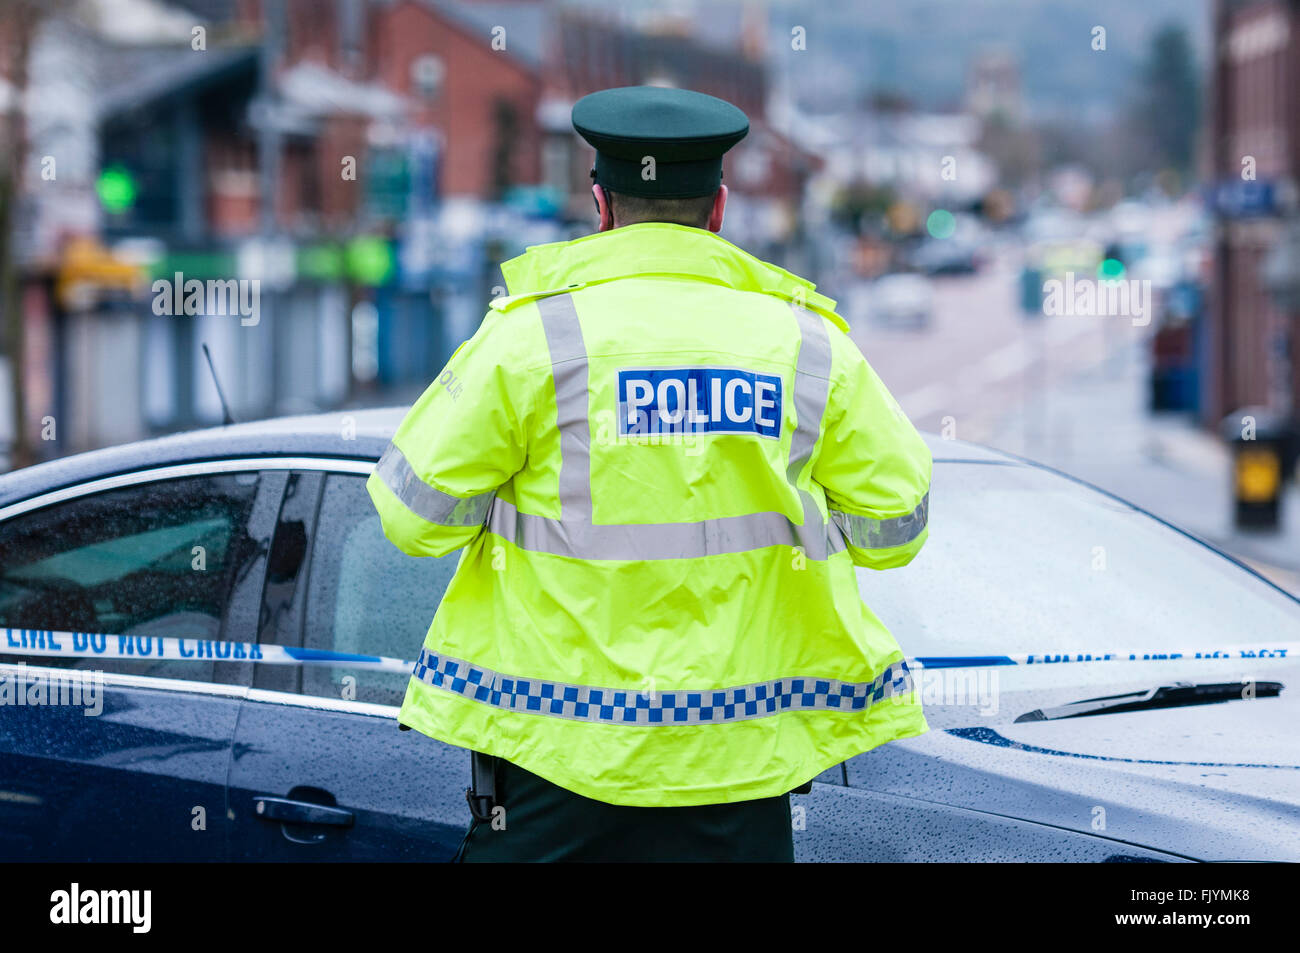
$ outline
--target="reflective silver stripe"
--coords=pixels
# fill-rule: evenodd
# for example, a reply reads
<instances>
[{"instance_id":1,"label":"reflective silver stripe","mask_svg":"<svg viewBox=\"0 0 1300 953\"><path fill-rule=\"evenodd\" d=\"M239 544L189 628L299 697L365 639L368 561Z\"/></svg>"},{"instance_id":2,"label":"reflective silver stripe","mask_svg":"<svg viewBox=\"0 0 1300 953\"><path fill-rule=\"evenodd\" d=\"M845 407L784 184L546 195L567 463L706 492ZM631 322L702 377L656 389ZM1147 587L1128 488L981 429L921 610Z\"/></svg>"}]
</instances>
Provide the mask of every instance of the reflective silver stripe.
<instances>
[{"instance_id":1,"label":"reflective silver stripe","mask_svg":"<svg viewBox=\"0 0 1300 953\"><path fill-rule=\"evenodd\" d=\"M796 416L796 428L791 437L787 479L799 494L803 512L800 544L809 558L820 560L844 547L830 524L825 522L813 496L799 486L798 480L813 451L820 432L829 391L832 358L829 339L824 321L792 301L791 306L799 327L801 340L796 367L793 399ZM818 533L807 532L815 527Z\"/></svg>"},{"instance_id":2,"label":"reflective silver stripe","mask_svg":"<svg viewBox=\"0 0 1300 953\"><path fill-rule=\"evenodd\" d=\"M845 548L842 533L834 523L824 519L811 492L798 488L804 519L796 525L782 513L766 512L692 522L652 524L592 524L588 362L581 328L571 294L560 294L537 300L552 364L561 446L559 485L561 512L559 520L521 512L513 505L498 498L487 517L487 530L526 550L589 560L648 560L694 558L747 551L776 545L800 547L808 559L823 560ZM787 476L794 487L811 456L819 435L827 399L832 356L827 328L821 318L794 305L801 340L792 394L797 423L791 439Z\"/></svg>"},{"instance_id":3,"label":"reflective silver stripe","mask_svg":"<svg viewBox=\"0 0 1300 953\"><path fill-rule=\"evenodd\" d=\"M826 528L819 523L810 533L792 524L783 513L765 512L691 522L652 524L596 524L551 519L521 512L505 500L497 499L488 517L487 529L526 550L593 560L655 560L692 558L748 551L769 546L803 546L810 558L824 559L827 547Z\"/></svg>"},{"instance_id":4,"label":"reflective silver stripe","mask_svg":"<svg viewBox=\"0 0 1300 953\"><path fill-rule=\"evenodd\" d=\"M466 661L422 649L411 676L416 680L468 699L507 710L573 720L635 726L655 727L733 722L771 716L791 711L840 711L857 714L885 700L907 695L915 689L907 662L900 660L888 666L871 681L855 683L830 678L788 677L740 686L713 689L645 691L596 687L503 674Z\"/></svg>"},{"instance_id":5,"label":"reflective silver stripe","mask_svg":"<svg viewBox=\"0 0 1300 953\"><path fill-rule=\"evenodd\" d=\"M922 500L911 513L899 517L878 519L831 510L832 518L842 531L848 543L855 547L865 549L881 549L903 545L916 539L926 527L928 520L928 502L929 494L928 489Z\"/></svg>"},{"instance_id":6,"label":"reflective silver stripe","mask_svg":"<svg viewBox=\"0 0 1300 953\"><path fill-rule=\"evenodd\" d=\"M561 458L559 478L559 494L562 520L590 520L592 508L590 486L590 438L587 355L579 321L571 294L544 297L537 302L551 358L557 409L557 423L561 439Z\"/></svg>"},{"instance_id":7,"label":"reflective silver stripe","mask_svg":"<svg viewBox=\"0 0 1300 953\"><path fill-rule=\"evenodd\" d=\"M792 484L809 459L820 433L822 419L828 397L832 357L829 336L823 320L792 302L791 306L799 326L801 342L796 368L794 399L797 421L796 429L791 440L788 474Z\"/></svg>"},{"instance_id":8,"label":"reflective silver stripe","mask_svg":"<svg viewBox=\"0 0 1300 953\"><path fill-rule=\"evenodd\" d=\"M489 511L496 491L491 491L465 498L456 497L445 493L425 483L416 473L400 449L395 444L389 443L374 471L400 502L416 515L428 522L447 527L468 527L482 525Z\"/></svg>"}]
</instances>

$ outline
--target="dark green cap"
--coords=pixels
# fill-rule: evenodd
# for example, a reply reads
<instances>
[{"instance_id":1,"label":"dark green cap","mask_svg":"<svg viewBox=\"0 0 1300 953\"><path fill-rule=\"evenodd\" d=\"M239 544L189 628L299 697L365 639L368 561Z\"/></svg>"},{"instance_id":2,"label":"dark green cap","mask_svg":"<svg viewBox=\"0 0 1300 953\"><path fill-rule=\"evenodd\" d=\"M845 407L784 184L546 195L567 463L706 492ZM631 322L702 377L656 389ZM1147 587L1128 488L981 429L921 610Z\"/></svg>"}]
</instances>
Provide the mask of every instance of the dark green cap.
<instances>
[{"instance_id":1,"label":"dark green cap","mask_svg":"<svg viewBox=\"0 0 1300 953\"><path fill-rule=\"evenodd\" d=\"M746 135L750 126L744 112L724 100L694 91L639 85L605 90L582 97L572 108L572 122L577 133L597 150L593 174L597 183L615 192L651 197L680 198L712 194L722 183L722 155ZM645 159L654 158L653 166Z\"/></svg>"}]
</instances>

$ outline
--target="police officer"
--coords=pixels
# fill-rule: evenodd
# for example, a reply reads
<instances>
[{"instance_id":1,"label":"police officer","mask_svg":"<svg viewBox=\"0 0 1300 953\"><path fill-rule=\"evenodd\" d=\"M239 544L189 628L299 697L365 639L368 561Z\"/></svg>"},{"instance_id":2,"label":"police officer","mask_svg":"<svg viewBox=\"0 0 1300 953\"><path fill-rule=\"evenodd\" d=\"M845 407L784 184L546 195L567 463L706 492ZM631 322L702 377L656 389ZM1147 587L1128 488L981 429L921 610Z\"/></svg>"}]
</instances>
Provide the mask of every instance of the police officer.
<instances>
[{"instance_id":1,"label":"police officer","mask_svg":"<svg viewBox=\"0 0 1300 953\"><path fill-rule=\"evenodd\" d=\"M721 156L748 133L746 115L725 101L691 91L632 86L586 95L573 108L574 129L593 147L597 234L535 247L502 266L509 289L405 417L367 485L389 540L411 555L439 556L466 547L422 648L399 715L402 724L473 752L472 824L461 849L465 860L792 860L790 793L826 769L877 745L927 730L897 641L860 600L855 567L883 569L907 564L925 542L931 460L927 448L847 334L848 327L813 285L718 238L727 199Z\"/></svg>"}]
</instances>

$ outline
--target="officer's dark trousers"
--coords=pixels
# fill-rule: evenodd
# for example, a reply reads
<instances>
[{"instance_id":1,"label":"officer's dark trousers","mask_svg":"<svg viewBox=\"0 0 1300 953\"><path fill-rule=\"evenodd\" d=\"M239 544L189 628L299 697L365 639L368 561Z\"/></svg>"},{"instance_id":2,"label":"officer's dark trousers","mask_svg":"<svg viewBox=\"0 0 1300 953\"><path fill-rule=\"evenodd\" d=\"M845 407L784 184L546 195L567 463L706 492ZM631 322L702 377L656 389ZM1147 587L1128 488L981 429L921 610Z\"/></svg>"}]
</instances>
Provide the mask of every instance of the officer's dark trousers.
<instances>
[{"instance_id":1,"label":"officer's dark trousers","mask_svg":"<svg viewBox=\"0 0 1300 953\"><path fill-rule=\"evenodd\" d=\"M508 762L497 759L496 800L504 808L495 830L491 821L473 822L461 851L464 862L625 861L630 862L681 861L754 862L793 862L793 846L789 795L727 804L682 807L634 807L614 805L580 796Z\"/></svg>"}]
</instances>

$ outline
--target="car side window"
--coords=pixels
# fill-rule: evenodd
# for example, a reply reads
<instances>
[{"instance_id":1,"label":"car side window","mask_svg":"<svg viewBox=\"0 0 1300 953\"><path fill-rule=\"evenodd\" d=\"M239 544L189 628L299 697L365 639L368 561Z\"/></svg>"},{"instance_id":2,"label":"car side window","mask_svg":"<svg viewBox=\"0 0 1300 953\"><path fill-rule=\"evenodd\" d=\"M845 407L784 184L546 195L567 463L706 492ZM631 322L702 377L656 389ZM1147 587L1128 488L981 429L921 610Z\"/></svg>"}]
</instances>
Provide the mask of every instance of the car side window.
<instances>
[{"instance_id":1,"label":"car side window","mask_svg":"<svg viewBox=\"0 0 1300 953\"><path fill-rule=\"evenodd\" d=\"M16 516L0 525L0 627L95 633L117 636L156 636L195 639L248 639L248 635L222 634L232 592L243 576L252 571L261 552L250 526L259 483L258 473L233 473L149 482L81 497ZM3 655L0 660L97 670L113 673L212 681L216 672L236 667L208 661L41 657Z\"/></svg>"},{"instance_id":2,"label":"car side window","mask_svg":"<svg viewBox=\"0 0 1300 953\"><path fill-rule=\"evenodd\" d=\"M437 558L406 556L386 539L362 476L330 474L325 483L311 559L304 644L307 648L411 660L417 655L434 614L459 561L459 553ZM392 673L357 667L304 666L302 686L305 694L392 705L401 704L410 672Z\"/></svg>"}]
</instances>

